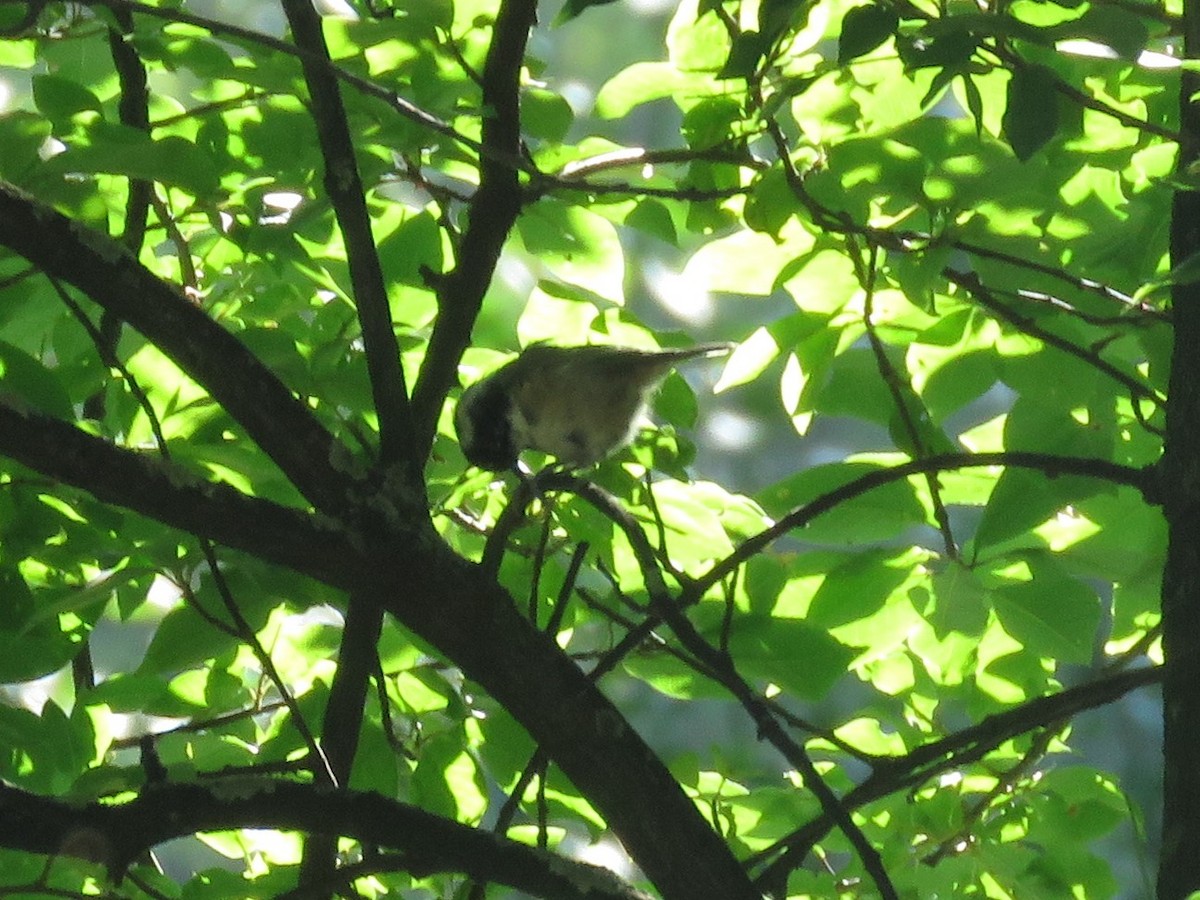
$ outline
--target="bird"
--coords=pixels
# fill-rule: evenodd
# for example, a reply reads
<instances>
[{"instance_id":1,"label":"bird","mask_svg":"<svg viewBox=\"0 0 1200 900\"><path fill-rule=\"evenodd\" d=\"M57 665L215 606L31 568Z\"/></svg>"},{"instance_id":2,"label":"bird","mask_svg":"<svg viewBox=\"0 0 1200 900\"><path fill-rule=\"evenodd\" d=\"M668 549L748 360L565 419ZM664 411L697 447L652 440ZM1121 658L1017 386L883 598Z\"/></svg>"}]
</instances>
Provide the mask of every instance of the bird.
<instances>
[{"instance_id":1,"label":"bird","mask_svg":"<svg viewBox=\"0 0 1200 900\"><path fill-rule=\"evenodd\" d=\"M725 343L707 343L679 349L648 350L606 345L559 346L540 342L527 346L517 357L464 391L455 412L455 427L462 450L469 464L492 471L517 469L519 453L528 449L545 452L569 469L582 469L598 462L629 443L654 391L674 366L689 359L727 354L733 345Z\"/></svg>"}]
</instances>

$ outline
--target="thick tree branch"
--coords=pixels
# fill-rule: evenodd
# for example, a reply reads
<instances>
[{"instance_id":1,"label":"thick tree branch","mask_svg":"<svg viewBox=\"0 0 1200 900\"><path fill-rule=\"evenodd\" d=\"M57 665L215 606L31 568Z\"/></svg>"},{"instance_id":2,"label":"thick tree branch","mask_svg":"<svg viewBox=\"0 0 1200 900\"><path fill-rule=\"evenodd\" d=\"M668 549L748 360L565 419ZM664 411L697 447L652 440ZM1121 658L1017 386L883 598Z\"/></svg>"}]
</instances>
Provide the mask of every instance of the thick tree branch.
<instances>
[{"instance_id":1,"label":"thick tree branch","mask_svg":"<svg viewBox=\"0 0 1200 900\"><path fill-rule=\"evenodd\" d=\"M0 243L21 255L46 273L72 285L147 337L188 374L202 384L311 502L331 513L345 508L347 479L335 469L332 461L348 455L293 394L243 344L186 299L178 289L146 269L118 243L75 222L7 182L0 182Z\"/></svg>"},{"instance_id":2,"label":"thick tree branch","mask_svg":"<svg viewBox=\"0 0 1200 900\"><path fill-rule=\"evenodd\" d=\"M374 239L346 113L322 31L321 19L310 0L284 0L283 6L296 44L307 52L301 59L325 166L324 186L333 206L345 243L349 270L364 343L368 371L380 432L380 455L383 465L405 462L408 489L423 495L424 489L422 457L416 453L408 394L392 322L386 285ZM321 65L310 57L326 60Z\"/></svg>"},{"instance_id":3,"label":"thick tree branch","mask_svg":"<svg viewBox=\"0 0 1200 900\"><path fill-rule=\"evenodd\" d=\"M307 53L301 59L325 165L324 184L343 235L380 434L380 462L383 466L402 465L405 489L424 500L423 464L415 446L411 410L392 319L387 289L374 238L344 104L324 38L321 19L310 0L285 0L283 6L296 44ZM335 786L348 784L358 744L367 689L376 658L376 645L382 624L383 610L352 593L348 602L339 660L322 724L322 744ZM336 833L312 833L305 843L300 884L314 888L332 881L336 866Z\"/></svg>"},{"instance_id":4,"label":"thick tree branch","mask_svg":"<svg viewBox=\"0 0 1200 900\"><path fill-rule=\"evenodd\" d=\"M358 747L370 678L378 666L377 644L380 636L383 618L383 609L352 594L347 603L336 669L321 725L321 743L335 786L348 786ZM336 871L338 834L310 833L304 844L300 881L303 886L328 884Z\"/></svg>"},{"instance_id":5,"label":"thick tree branch","mask_svg":"<svg viewBox=\"0 0 1200 900\"><path fill-rule=\"evenodd\" d=\"M357 573L346 537L332 521L324 529L305 513L261 499L247 497L228 485L203 481L191 473L154 455L122 449L57 419L11 405L9 401L0 398L0 453L50 478L83 489L100 500L130 509L162 523L237 548L343 588L353 582Z\"/></svg>"},{"instance_id":6,"label":"thick tree branch","mask_svg":"<svg viewBox=\"0 0 1200 900\"><path fill-rule=\"evenodd\" d=\"M520 77L528 35L536 20L537 0L506 0L499 7L483 72L483 105L482 142L487 151L481 158L480 182L468 212L468 226L459 245L454 271L435 279L440 311L431 336L426 357L414 394L418 449L424 454L432 443L443 401L456 380L458 363L471 338L471 332L505 241L520 212L522 201L518 170L507 161L521 156Z\"/></svg>"},{"instance_id":7,"label":"thick tree branch","mask_svg":"<svg viewBox=\"0 0 1200 900\"><path fill-rule=\"evenodd\" d=\"M522 617L509 595L479 570L447 550L406 558L404 573L381 565L363 575L376 584L377 595L392 597L387 607L407 626L433 643L506 708L603 816L642 869L668 900L719 897L723 900L758 900L759 896L724 842L711 828L662 763L598 689L553 640ZM397 585L407 587L401 601Z\"/></svg>"},{"instance_id":8,"label":"thick tree branch","mask_svg":"<svg viewBox=\"0 0 1200 900\"><path fill-rule=\"evenodd\" d=\"M201 832L248 828L270 828L311 833L323 829L404 852L408 871L416 873L459 872L510 886L534 896L568 900L646 900L646 895L625 884L608 870L559 857L374 794L342 794L300 783L252 778L206 786L170 783L146 787L133 802L113 804L94 802L82 806L40 797L0 784L0 844L34 853L77 855L105 865L119 878L142 852L172 838Z\"/></svg>"}]
</instances>

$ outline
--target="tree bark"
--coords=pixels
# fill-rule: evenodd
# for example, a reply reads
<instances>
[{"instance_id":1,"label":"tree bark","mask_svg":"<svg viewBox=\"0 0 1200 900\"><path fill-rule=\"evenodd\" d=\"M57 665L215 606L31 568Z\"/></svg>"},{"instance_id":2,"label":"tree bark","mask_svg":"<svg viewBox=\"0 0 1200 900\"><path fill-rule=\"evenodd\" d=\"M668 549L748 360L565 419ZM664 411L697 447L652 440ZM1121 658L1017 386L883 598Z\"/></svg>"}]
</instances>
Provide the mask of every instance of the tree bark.
<instances>
[{"instance_id":1,"label":"tree bark","mask_svg":"<svg viewBox=\"0 0 1200 900\"><path fill-rule=\"evenodd\" d=\"M1174 341L1165 445L1161 466L1161 484L1169 532L1162 601L1165 666L1163 689L1164 744L1164 797L1162 842L1157 891L1160 900L1179 900L1200 887L1200 725L1200 282L1173 285ZM1171 263L1174 267L1200 251L1200 193L1181 189L1174 195L1170 240ZM1186 69L1181 73L1179 172L1186 173L1200 154L1200 108L1191 98L1200 88L1200 76ZM1200 6L1196 0L1184 0L1185 57L1200 52Z\"/></svg>"}]
</instances>

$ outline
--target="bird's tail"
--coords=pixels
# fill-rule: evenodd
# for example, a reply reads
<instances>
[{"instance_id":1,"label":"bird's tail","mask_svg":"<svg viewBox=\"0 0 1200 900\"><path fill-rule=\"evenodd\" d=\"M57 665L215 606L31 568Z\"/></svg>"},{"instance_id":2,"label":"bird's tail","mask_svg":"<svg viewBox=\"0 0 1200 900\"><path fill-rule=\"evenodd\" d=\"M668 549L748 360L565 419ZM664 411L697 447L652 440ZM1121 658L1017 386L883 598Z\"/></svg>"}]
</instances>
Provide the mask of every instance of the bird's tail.
<instances>
[{"instance_id":1,"label":"bird's tail","mask_svg":"<svg viewBox=\"0 0 1200 900\"><path fill-rule=\"evenodd\" d=\"M666 349L660 352L670 355L673 359L681 360L702 357L714 357L726 355L735 350L736 344L729 342L708 342L685 348L672 348Z\"/></svg>"}]
</instances>

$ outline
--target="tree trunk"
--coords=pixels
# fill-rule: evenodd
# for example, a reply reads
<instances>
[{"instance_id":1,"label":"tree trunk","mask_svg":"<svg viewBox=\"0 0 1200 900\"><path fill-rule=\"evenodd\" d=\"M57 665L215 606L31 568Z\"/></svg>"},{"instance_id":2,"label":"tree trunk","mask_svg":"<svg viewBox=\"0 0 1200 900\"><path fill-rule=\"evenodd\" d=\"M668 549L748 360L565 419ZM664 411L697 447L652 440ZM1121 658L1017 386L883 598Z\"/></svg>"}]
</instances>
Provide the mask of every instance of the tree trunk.
<instances>
[{"instance_id":1,"label":"tree trunk","mask_svg":"<svg viewBox=\"0 0 1200 900\"><path fill-rule=\"evenodd\" d=\"M1164 740L1164 795L1162 844L1157 895L1162 900L1179 900L1200 887L1200 282L1173 285L1172 293L1175 335L1165 445L1161 468L1164 508L1170 529L1163 588L1163 643L1166 662L1163 690ZM1171 259L1173 267L1200 251L1200 193L1180 189L1174 196L1171 229ZM1186 69L1181 75L1179 172L1184 173L1195 163L1200 152L1200 107L1190 99L1200 88L1200 77ZM1200 0L1184 0L1185 57L1200 52Z\"/></svg>"}]
</instances>

